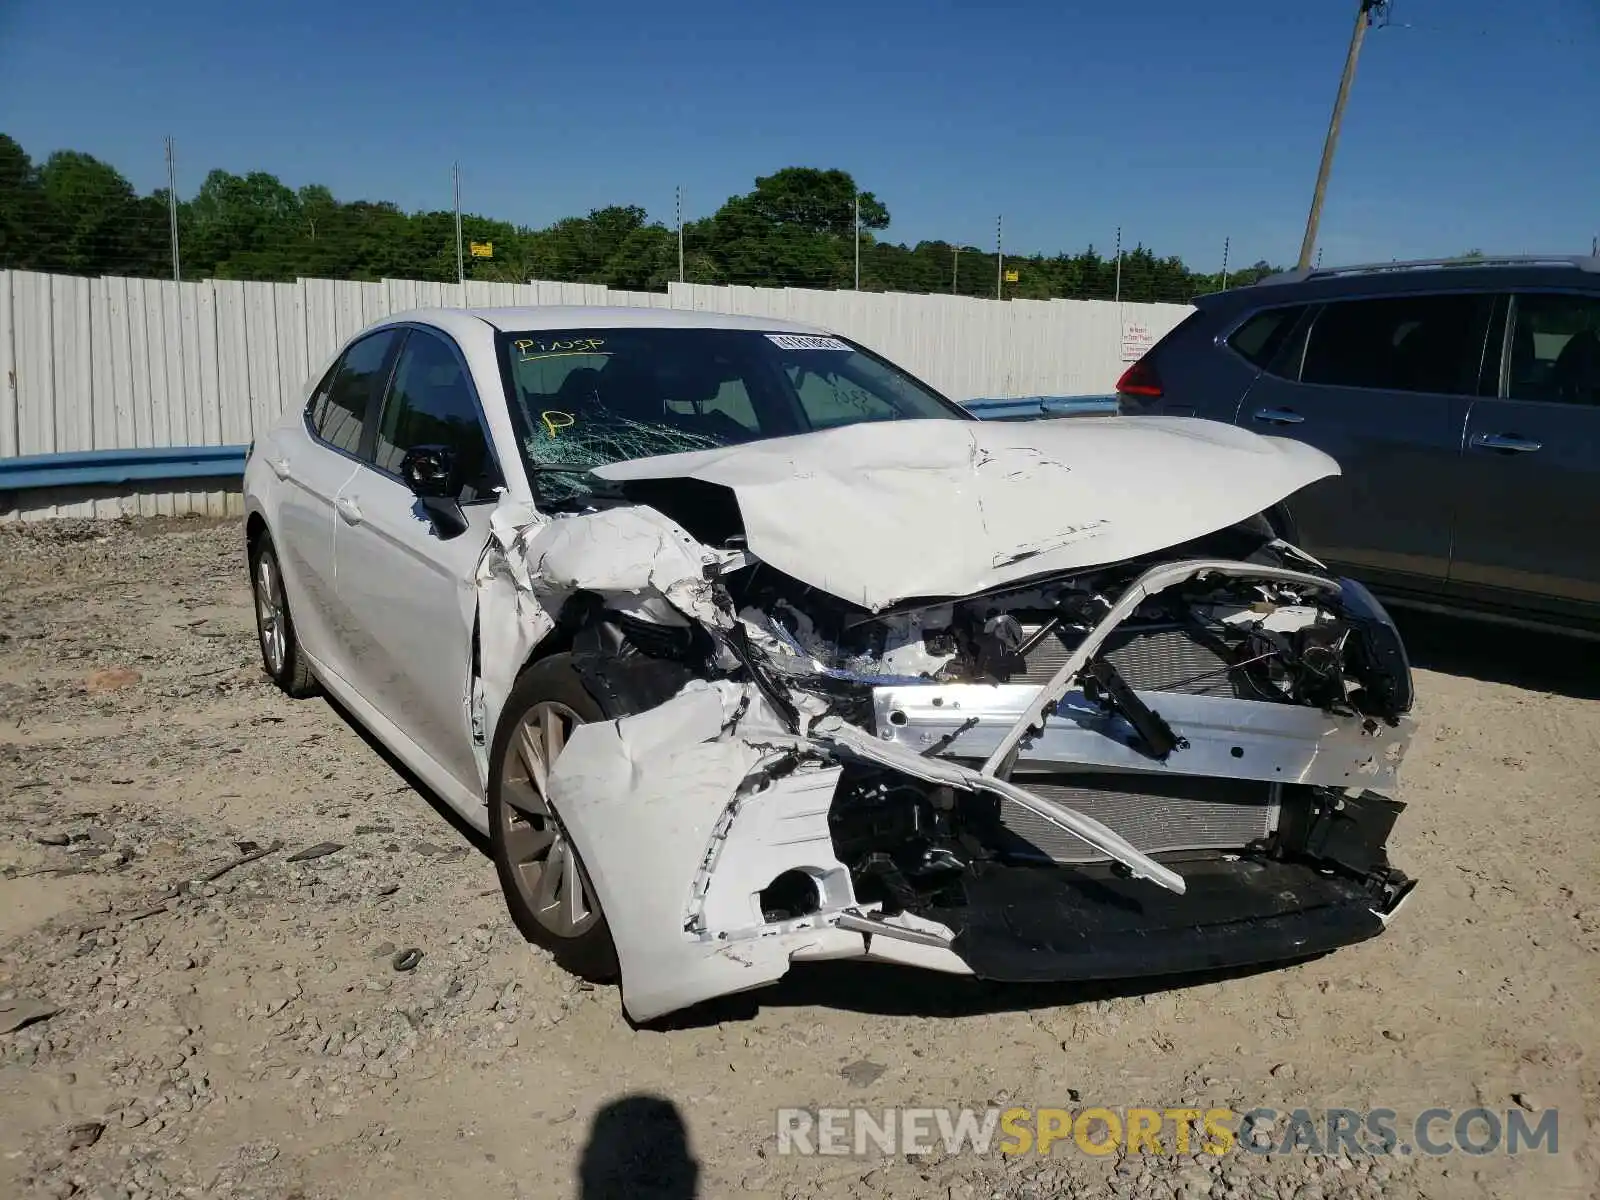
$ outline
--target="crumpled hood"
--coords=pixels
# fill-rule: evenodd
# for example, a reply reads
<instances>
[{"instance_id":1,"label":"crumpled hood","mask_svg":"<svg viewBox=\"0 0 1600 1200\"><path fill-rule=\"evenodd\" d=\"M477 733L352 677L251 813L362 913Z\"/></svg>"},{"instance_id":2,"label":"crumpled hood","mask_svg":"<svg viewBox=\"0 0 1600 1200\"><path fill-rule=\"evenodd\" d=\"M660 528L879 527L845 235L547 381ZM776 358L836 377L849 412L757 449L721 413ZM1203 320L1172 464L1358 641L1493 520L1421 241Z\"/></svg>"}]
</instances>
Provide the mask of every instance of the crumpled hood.
<instances>
[{"instance_id":1,"label":"crumpled hood","mask_svg":"<svg viewBox=\"0 0 1600 1200\"><path fill-rule=\"evenodd\" d=\"M904 599L964 596L1041 575L1111 563L1174 546L1246 519L1319 479L1340 473L1334 459L1307 445L1205 420L1155 417L1091 417L1016 423L934 420L866 423L709 450L653 457L599 467L593 473L611 481L692 479L725 487L736 496L751 554L810 586L876 611Z\"/></svg>"}]
</instances>

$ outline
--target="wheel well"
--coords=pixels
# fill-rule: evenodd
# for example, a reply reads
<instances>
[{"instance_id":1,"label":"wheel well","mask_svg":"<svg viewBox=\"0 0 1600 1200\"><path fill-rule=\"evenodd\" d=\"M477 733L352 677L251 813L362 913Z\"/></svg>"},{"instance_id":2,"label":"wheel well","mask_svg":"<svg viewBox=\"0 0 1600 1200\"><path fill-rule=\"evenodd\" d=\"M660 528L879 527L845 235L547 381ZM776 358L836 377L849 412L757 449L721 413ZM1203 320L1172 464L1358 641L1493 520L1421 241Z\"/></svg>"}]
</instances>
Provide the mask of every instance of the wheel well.
<instances>
[{"instance_id":1,"label":"wheel well","mask_svg":"<svg viewBox=\"0 0 1600 1200\"><path fill-rule=\"evenodd\" d=\"M246 539L247 547L253 551L258 541L266 533L266 524L264 519L258 512L251 512L247 519L246 526Z\"/></svg>"},{"instance_id":2,"label":"wheel well","mask_svg":"<svg viewBox=\"0 0 1600 1200\"><path fill-rule=\"evenodd\" d=\"M540 662L553 656L570 651L573 645L575 631L558 628L554 630L533 648L528 657L518 670L518 678Z\"/></svg>"}]
</instances>

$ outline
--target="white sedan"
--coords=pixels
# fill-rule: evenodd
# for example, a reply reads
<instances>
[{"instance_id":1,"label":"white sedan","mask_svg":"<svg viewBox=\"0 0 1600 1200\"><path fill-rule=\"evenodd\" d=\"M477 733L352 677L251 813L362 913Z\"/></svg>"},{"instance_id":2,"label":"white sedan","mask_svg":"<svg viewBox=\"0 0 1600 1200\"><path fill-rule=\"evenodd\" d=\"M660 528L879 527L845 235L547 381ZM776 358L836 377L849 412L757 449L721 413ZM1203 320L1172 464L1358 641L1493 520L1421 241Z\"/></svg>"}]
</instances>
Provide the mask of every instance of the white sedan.
<instances>
[{"instance_id":1,"label":"white sedan","mask_svg":"<svg viewBox=\"0 0 1600 1200\"><path fill-rule=\"evenodd\" d=\"M265 670L291 696L325 689L489 841L512 919L526 936L586 978L620 980L624 1009L637 1021L777 980L798 960L861 958L1012 981L1165 974L1314 955L1379 933L1412 887L1384 850L1401 804L1389 798L1410 735L1411 673L1394 626L1368 592L1285 543L1266 514L1338 466L1310 446L1198 420L1112 417L985 423L849 339L779 320L661 310L524 308L409 312L378 323L347 343L298 406L252 447L245 475L249 556Z\"/></svg>"}]
</instances>

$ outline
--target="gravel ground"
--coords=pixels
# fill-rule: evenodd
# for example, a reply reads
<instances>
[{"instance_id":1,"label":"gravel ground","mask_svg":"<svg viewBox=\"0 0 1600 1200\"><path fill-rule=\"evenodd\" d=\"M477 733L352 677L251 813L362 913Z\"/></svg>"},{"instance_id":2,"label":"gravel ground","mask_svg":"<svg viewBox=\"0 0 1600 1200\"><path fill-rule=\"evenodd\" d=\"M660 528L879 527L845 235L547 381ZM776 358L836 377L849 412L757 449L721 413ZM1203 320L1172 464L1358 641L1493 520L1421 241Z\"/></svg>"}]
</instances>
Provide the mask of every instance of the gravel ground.
<instances>
[{"instance_id":1,"label":"gravel ground","mask_svg":"<svg viewBox=\"0 0 1600 1200\"><path fill-rule=\"evenodd\" d=\"M1274 1198L1600 1195L1600 801L1600 661L1593 647L1440 621L1408 624L1422 697L1394 856L1423 882L1393 930L1379 940L1288 969L1124 989L1000 988L879 968L813 965L765 993L691 1013L667 1029L631 1029L612 990L578 983L515 935L482 850L326 700L287 701L260 675L237 525L173 519L0 528L0 1031L35 1001L52 1014L0 1036L0 1197L498 1198L546 1196L1092 1196ZM778 1154L773 1112L780 1105L1185 1105L1209 1108L1560 1109L1558 1154L1350 1158L1306 1153L1089 1157L1064 1143L1054 1154L801 1157Z\"/></svg>"}]
</instances>

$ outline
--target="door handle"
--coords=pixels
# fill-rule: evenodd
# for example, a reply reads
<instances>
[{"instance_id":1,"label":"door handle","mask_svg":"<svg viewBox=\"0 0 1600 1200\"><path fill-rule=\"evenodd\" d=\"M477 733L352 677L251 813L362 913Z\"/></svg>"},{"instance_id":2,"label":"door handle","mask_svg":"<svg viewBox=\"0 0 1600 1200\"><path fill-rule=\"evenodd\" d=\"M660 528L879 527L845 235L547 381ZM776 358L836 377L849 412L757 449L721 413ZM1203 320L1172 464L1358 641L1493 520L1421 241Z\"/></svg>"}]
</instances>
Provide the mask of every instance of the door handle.
<instances>
[{"instance_id":1,"label":"door handle","mask_svg":"<svg viewBox=\"0 0 1600 1200\"><path fill-rule=\"evenodd\" d=\"M339 496L335 501L335 506L339 513L348 523L355 524L359 523L362 518L361 510L354 498L347 496Z\"/></svg>"},{"instance_id":2,"label":"door handle","mask_svg":"<svg viewBox=\"0 0 1600 1200\"><path fill-rule=\"evenodd\" d=\"M1518 453L1536 452L1542 448L1542 442L1525 439L1512 434L1491 434L1479 433L1473 435L1470 443L1473 447L1503 452Z\"/></svg>"},{"instance_id":3,"label":"door handle","mask_svg":"<svg viewBox=\"0 0 1600 1200\"><path fill-rule=\"evenodd\" d=\"M1304 422L1305 418L1292 410L1279 408L1277 409L1259 409L1253 415L1254 420L1276 425L1296 425Z\"/></svg>"},{"instance_id":4,"label":"door handle","mask_svg":"<svg viewBox=\"0 0 1600 1200\"><path fill-rule=\"evenodd\" d=\"M274 459L269 459L269 466L280 480L288 480L291 476L291 465L287 456Z\"/></svg>"}]
</instances>

